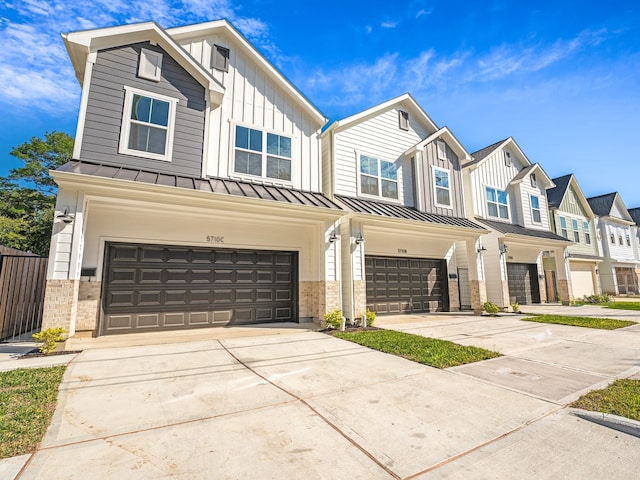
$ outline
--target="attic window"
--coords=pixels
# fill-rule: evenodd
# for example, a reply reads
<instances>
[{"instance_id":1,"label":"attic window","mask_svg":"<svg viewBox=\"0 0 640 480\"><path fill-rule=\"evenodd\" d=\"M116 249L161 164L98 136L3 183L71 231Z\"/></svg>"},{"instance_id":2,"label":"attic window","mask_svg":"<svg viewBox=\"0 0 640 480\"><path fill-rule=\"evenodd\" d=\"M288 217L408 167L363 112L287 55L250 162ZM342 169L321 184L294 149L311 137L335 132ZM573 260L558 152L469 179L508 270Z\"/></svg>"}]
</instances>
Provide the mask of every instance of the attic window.
<instances>
[{"instance_id":1,"label":"attic window","mask_svg":"<svg viewBox=\"0 0 640 480\"><path fill-rule=\"evenodd\" d=\"M505 161L505 165L509 167L512 165L510 152L505 151L504 153Z\"/></svg>"},{"instance_id":2,"label":"attic window","mask_svg":"<svg viewBox=\"0 0 640 480\"><path fill-rule=\"evenodd\" d=\"M530 175L531 186L533 187L537 187L537 181L535 173Z\"/></svg>"},{"instance_id":3,"label":"attic window","mask_svg":"<svg viewBox=\"0 0 640 480\"><path fill-rule=\"evenodd\" d=\"M408 112L400 110L399 111L399 128L403 130L409 130L409 116Z\"/></svg>"},{"instance_id":4,"label":"attic window","mask_svg":"<svg viewBox=\"0 0 640 480\"><path fill-rule=\"evenodd\" d=\"M229 64L229 59L230 51L228 48L217 45L214 45L212 52L212 68L216 69L221 71L228 72Z\"/></svg>"},{"instance_id":5,"label":"attic window","mask_svg":"<svg viewBox=\"0 0 640 480\"><path fill-rule=\"evenodd\" d=\"M139 61L138 74L139 77L158 82L160 80L162 63L162 54L160 53L142 48Z\"/></svg>"},{"instance_id":6,"label":"attic window","mask_svg":"<svg viewBox=\"0 0 640 480\"><path fill-rule=\"evenodd\" d=\"M447 159L446 152L446 146L445 142L441 141L437 141L436 143L437 147L437 158L440 160L445 160Z\"/></svg>"}]
</instances>

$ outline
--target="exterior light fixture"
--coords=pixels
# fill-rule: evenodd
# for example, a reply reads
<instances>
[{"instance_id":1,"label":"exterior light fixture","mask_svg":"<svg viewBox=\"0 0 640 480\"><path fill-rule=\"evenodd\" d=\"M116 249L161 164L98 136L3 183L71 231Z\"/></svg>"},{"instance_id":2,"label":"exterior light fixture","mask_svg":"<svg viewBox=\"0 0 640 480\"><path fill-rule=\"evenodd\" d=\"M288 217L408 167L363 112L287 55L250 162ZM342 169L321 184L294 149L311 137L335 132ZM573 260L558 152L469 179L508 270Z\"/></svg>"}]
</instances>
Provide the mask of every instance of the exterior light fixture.
<instances>
[{"instance_id":1,"label":"exterior light fixture","mask_svg":"<svg viewBox=\"0 0 640 480\"><path fill-rule=\"evenodd\" d=\"M358 237L355 239L355 243L359 245L365 242L365 240L361 232Z\"/></svg>"},{"instance_id":2,"label":"exterior light fixture","mask_svg":"<svg viewBox=\"0 0 640 480\"><path fill-rule=\"evenodd\" d=\"M499 248L499 252L501 256L502 255L506 254L508 249L506 244L504 244Z\"/></svg>"},{"instance_id":3,"label":"exterior light fixture","mask_svg":"<svg viewBox=\"0 0 640 480\"><path fill-rule=\"evenodd\" d=\"M337 241L337 237L334 230L328 238L329 243L335 243Z\"/></svg>"},{"instance_id":4,"label":"exterior light fixture","mask_svg":"<svg viewBox=\"0 0 640 480\"><path fill-rule=\"evenodd\" d=\"M56 217L58 219L63 222L63 223L68 224L72 223L74 219L74 215L69 213L68 208L65 208L63 213L59 213Z\"/></svg>"},{"instance_id":5,"label":"exterior light fixture","mask_svg":"<svg viewBox=\"0 0 640 480\"><path fill-rule=\"evenodd\" d=\"M486 247L485 247L481 244L480 243L477 249L477 253L479 253L483 252L487 250Z\"/></svg>"}]
</instances>

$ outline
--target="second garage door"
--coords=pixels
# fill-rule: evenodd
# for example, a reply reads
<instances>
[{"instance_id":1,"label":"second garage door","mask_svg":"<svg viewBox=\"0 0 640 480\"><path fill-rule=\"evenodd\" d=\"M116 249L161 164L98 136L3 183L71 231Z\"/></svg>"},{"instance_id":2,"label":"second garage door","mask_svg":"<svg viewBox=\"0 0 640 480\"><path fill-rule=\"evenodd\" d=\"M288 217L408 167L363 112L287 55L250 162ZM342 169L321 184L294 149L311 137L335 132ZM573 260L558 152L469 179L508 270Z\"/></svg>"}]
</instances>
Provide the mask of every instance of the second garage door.
<instances>
[{"instance_id":1,"label":"second garage door","mask_svg":"<svg viewBox=\"0 0 640 480\"><path fill-rule=\"evenodd\" d=\"M102 334L109 334L236 324L288 321L296 320L296 294L297 252L225 249L107 243L103 295L103 311Z\"/></svg>"},{"instance_id":2,"label":"second garage door","mask_svg":"<svg viewBox=\"0 0 640 480\"><path fill-rule=\"evenodd\" d=\"M510 301L520 304L540 303L540 297L539 284L536 264L511 263L507 263L508 286L509 290Z\"/></svg>"},{"instance_id":3,"label":"second garage door","mask_svg":"<svg viewBox=\"0 0 640 480\"><path fill-rule=\"evenodd\" d=\"M365 256L366 280L366 296L367 308L379 314L392 314L418 312L443 311L448 310L448 297L446 277L446 261L437 259L405 258L373 256Z\"/></svg>"},{"instance_id":4,"label":"second garage door","mask_svg":"<svg viewBox=\"0 0 640 480\"><path fill-rule=\"evenodd\" d=\"M571 282L574 298L578 299L582 299L583 297L595 294L592 271L592 266L588 264L572 263L570 265Z\"/></svg>"}]
</instances>

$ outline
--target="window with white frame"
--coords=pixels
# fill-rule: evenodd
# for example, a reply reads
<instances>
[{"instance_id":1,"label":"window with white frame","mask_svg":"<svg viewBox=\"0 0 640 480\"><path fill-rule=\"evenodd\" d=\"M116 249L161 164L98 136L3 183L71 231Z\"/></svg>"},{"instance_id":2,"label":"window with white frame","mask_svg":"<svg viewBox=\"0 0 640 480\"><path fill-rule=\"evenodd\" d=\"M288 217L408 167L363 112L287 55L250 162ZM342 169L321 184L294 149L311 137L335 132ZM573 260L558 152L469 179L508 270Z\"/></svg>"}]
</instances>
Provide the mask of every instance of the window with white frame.
<instances>
[{"instance_id":1,"label":"window with white frame","mask_svg":"<svg viewBox=\"0 0 640 480\"><path fill-rule=\"evenodd\" d=\"M566 219L565 217L560 216L559 218L560 222L560 226L561 230L560 232L563 237L568 238L568 231Z\"/></svg>"},{"instance_id":2,"label":"window with white frame","mask_svg":"<svg viewBox=\"0 0 640 480\"><path fill-rule=\"evenodd\" d=\"M533 222L537 223L541 223L541 213L539 201L539 197L537 196L532 196L534 195L530 196L531 206L532 216Z\"/></svg>"},{"instance_id":3,"label":"window with white frame","mask_svg":"<svg viewBox=\"0 0 640 480\"><path fill-rule=\"evenodd\" d=\"M451 201L450 176L450 171L437 167L433 167L433 177L434 197L436 206L450 208L452 204Z\"/></svg>"},{"instance_id":4,"label":"window with white frame","mask_svg":"<svg viewBox=\"0 0 640 480\"><path fill-rule=\"evenodd\" d=\"M437 158L440 160L445 160L447 159L446 150L446 143L443 141L439 140L436 142L437 150Z\"/></svg>"},{"instance_id":5,"label":"window with white frame","mask_svg":"<svg viewBox=\"0 0 640 480\"><path fill-rule=\"evenodd\" d=\"M360 177L360 194L375 196L389 199L398 199L398 186L397 169L394 163L365 155L360 155L359 159L360 163L359 167Z\"/></svg>"},{"instance_id":6,"label":"window with white frame","mask_svg":"<svg viewBox=\"0 0 640 480\"><path fill-rule=\"evenodd\" d=\"M287 181L291 181L292 175L292 142L290 137L280 135L239 125L236 125L235 136L234 170L236 173Z\"/></svg>"},{"instance_id":7,"label":"window with white frame","mask_svg":"<svg viewBox=\"0 0 640 480\"><path fill-rule=\"evenodd\" d=\"M119 146L119 153L160 160L170 161L171 159L176 110L178 99L156 94L125 86L125 99L123 112L122 129Z\"/></svg>"},{"instance_id":8,"label":"window with white frame","mask_svg":"<svg viewBox=\"0 0 640 480\"><path fill-rule=\"evenodd\" d=\"M487 212L489 216L504 219L509 219L508 207L507 192L491 187L486 187Z\"/></svg>"},{"instance_id":9,"label":"window with white frame","mask_svg":"<svg viewBox=\"0 0 640 480\"><path fill-rule=\"evenodd\" d=\"M585 238L585 243L589 245L591 244L591 238L589 226L589 223L585 221L584 223L583 221L583 230Z\"/></svg>"},{"instance_id":10,"label":"window with white frame","mask_svg":"<svg viewBox=\"0 0 640 480\"><path fill-rule=\"evenodd\" d=\"M576 243L580 243L580 239L579 228L578 220L574 219L572 219L572 227L574 239L575 244Z\"/></svg>"}]
</instances>

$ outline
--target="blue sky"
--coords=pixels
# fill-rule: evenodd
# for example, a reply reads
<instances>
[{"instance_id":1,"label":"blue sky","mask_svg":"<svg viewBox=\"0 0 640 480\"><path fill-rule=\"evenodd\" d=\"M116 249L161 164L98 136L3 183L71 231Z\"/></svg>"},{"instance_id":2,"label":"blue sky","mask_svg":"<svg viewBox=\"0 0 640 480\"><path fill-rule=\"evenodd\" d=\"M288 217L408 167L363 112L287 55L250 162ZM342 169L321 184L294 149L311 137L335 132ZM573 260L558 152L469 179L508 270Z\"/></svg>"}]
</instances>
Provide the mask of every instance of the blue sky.
<instances>
[{"instance_id":1,"label":"blue sky","mask_svg":"<svg viewBox=\"0 0 640 480\"><path fill-rule=\"evenodd\" d=\"M410 92L439 126L447 125L470 152L512 135L532 162L539 162L551 177L575 173L587 197L618 190L628 207L640 206L640 156L636 145L640 137L640 2L632 1L521 1L386 1L372 0L311 2L263 0L236 2L229 0L5 0L0 6L0 93L0 176L16 165L8 154L12 146L54 129L74 135L80 91L59 33L155 19L164 28L227 17L331 120L342 118L405 92Z\"/></svg>"}]
</instances>

